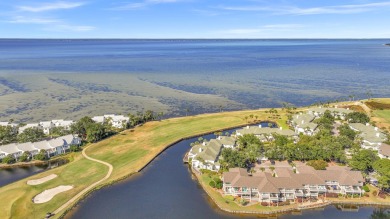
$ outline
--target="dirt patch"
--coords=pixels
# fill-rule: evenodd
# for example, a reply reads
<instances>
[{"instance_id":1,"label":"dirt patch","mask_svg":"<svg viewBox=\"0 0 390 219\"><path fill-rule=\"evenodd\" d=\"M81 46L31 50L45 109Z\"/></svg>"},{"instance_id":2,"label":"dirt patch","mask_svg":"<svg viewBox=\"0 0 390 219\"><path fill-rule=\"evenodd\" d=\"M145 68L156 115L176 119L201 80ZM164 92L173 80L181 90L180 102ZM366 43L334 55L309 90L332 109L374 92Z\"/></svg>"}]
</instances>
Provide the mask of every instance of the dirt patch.
<instances>
[{"instance_id":1,"label":"dirt patch","mask_svg":"<svg viewBox=\"0 0 390 219\"><path fill-rule=\"evenodd\" d=\"M368 101L364 103L371 109L374 110L379 110L390 109L390 103L383 103L375 101Z\"/></svg>"},{"instance_id":2,"label":"dirt patch","mask_svg":"<svg viewBox=\"0 0 390 219\"><path fill-rule=\"evenodd\" d=\"M346 109L349 108L351 110L358 112L365 113L365 110L359 105L349 105L341 107Z\"/></svg>"}]
</instances>

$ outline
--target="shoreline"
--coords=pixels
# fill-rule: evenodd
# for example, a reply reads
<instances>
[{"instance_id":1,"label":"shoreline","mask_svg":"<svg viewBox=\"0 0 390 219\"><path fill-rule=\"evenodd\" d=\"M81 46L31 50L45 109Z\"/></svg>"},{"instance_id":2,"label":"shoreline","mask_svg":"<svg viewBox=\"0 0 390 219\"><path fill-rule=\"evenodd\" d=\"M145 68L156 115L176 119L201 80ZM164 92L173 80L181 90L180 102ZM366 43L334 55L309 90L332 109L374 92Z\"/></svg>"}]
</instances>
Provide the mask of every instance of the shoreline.
<instances>
[{"instance_id":1,"label":"shoreline","mask_svg":"<svg viewBox=\"0 0 390 219\"><path fill-rule=\"evenodd\" d=\"M205 126L203 130L208 130L204 132L199 128L187 133L181 133L182 138L176 139L172 137L170 143L165 142L165 146L159 148L159 150L155 150L148 159L143 159L131 172L123 170L124 174L117 174L118 176L113 178L113 179L95 186L78 198L71 204L66 208L62 209L54 218L63 218L70 213L72 209L76 208L80 202L86 198L95 191L114 184L115 183L128 179L134 175L142 171L153 161L166 150L177 143L183 140L217 132L229 129L237 128L260 123L260 122L269 121L269 119L261 118L256 121L250 121L249 123L244 120L242 120L242 116L247 115L250 113L262 113L262 110L266 110L269 108L259 109L255 111L239 111L231 112L215 113L204 115L200 115L188 116L193 118L185 120L189 123L198 118L203 119L210 118L217 122L216 125L211 126ZM181 121L182 116L177 118L173 118L173 120L168 122L169 119L166 120L167 124L173 124L177 121ZM279 126L284 126L284 120L277 119L274 122ZM232 126L228 127L223 127L227 124L226 121L233 122ZM90 151L91 155L95 156L97 154L95 149ZM102 148L102 144L99 144L97 149ZM260 114L262 118L263 115L266 118L267 114ZM151 125L151 127L160 126L156 124ZM197 134L186 136L192 132ZM124 131L128 134L127 131L132 132L132 129ZM218 127L215 130L211 130L213 127ZM74 161L71 158L70 164ZM219 119L227 117L229 119ZM188 124L184 123L183 126L184 127ZM106 158L103 160L111 161ZM344 103L338 103L342 105L346 103ZM128 136L123 139L129 138ZM224 128L218 128L219 126ZM150 130L147 127L146 130ZM306 107L301 108L305 109ZM278 110L281 108L277 108Z\"/></svg>"},{"instance_id":2,"label":"shoreline","mask_svg":"<svg viewBox=\"0 0 390 219\"><path fill-rule=\"evenodd\" d=\"M97 186L84 194L80 197L72 204L65 208L63 213L60 214L59 217L61 219L65 217L72 209L76 208L80 201L84 200L86 198L94 192L96 191L112 185L121 181L123 181L140 172L143 170L159 156L165 151L168 149L181 141L206 135L215 133L215 132L238 128L256 124L263 122L272 122L278 125L277 122L275 122L267 120L268 121L259 121L247 123L243 125L240 125L217 130L213 131L206 132L179 139L169 144L163 148L150 160L137 170L134 172L122 177L121 178L110 181Z\"/></svg>"},{"instance_id":3,"label":"shoreline","mask_svg":"<svg viewBox=\"0 0 390 219\"><path fill-rule=\"evenodd\" d=\"M337 200L338 201L330 200L324 200L327 202L321 203L316 203L312 205L304 206L292 207L284 209L277 210L263 211L233 210L229 209L221 206L221 205L210 193L205 187L204 183L200 179L200 174L198 174L193 171L191 166L189 166L190 170L191 170L191 174L195 176L199 185L201 185L202 189L218 208L223 211L232 214L246 214L251 215L266 216L282 214L286 214L291 212L323 208L330 205L343 204L347 204L361 206L390 207L390 202L386 203L368 202L357 202Z\"/></svg>"},{"instance_id":4,"label":"shoreline","mask_svg":"<svg viewBox=\"0 0 390 219\"><path fill-rule=\"evenodd\" d=\"M69 159L65 158L66 155L68 155L68 154L64 154L64 156L55 157L55 158L49 160L43 161L39 160L35 160L27 162L19 162L12 164L0 164L0 170L7 169L17 168L22 167L39 166L43 166L48 165L52 162L55 162L59 160L67 160L66 164L70 162Z\"/></svg>"}]
</instances>

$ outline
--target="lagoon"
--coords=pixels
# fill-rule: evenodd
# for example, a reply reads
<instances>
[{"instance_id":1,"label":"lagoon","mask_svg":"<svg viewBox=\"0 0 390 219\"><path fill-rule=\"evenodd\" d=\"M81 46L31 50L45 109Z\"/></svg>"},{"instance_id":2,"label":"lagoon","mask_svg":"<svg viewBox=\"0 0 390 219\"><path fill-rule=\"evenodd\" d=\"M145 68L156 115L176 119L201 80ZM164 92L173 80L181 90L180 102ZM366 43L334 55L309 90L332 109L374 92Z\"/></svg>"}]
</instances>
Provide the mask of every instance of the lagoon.
<instances>
[{"instance_id":1,"label":"lagoon","mask_svg":"<svg viewBox=\"0 0 390 219\"><path fill-rule=\"evenodd\" d=\"M196 141L197 137L187 140L183 140L169 148L160 155L145 168L140 172L123 181L95 192L82 201L73 209L67 214L65 218L119 218L186 218L190 219L205 218L258 218L258 215L236 215L227 213L219 210L198 183L187 165L183 163L182 159L184 155L189 149L190 143ZM287 214L279 217L284 219L307 218L336 218L347 219L351 218L360 219L367 218L380 208L374 207L360 207L358 212L341 211L334 206L328 206L323 210L307 210L302 212L299 216ZM203 137L208 140L215 137L214 135L207 135Z\"/></svg>"}]
</instances>

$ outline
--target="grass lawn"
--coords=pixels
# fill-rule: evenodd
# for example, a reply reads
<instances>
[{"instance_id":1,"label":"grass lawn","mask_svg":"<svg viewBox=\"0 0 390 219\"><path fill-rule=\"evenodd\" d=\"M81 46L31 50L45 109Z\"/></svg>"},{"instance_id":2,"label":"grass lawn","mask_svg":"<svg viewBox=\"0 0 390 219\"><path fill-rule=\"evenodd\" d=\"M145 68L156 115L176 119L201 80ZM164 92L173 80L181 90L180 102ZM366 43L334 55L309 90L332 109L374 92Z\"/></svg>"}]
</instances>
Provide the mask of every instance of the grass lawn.
<instances>
[{"instance_id":1,"label":"grass lawn","mask_svg":"<svg viewBox=\"0 0 390 219\"><path fill-rule=\"evenodd\" d=\"M86 152L91 157L111 163L115 168L111 176L106 182L112 181L123 177L140 170L159 153L169 145L180 139L208 132L213 132L218 130L240 125L245 125L247 121L243 118L252 114L258 116L258 120L268 120L269 114L265 113L264 110L228 112L201 115L186 117L174 118L161 121L150 122L132 130L127 130L119 134L95 144L88 148ZM61 167L42 173L30 177L0 188L0 200L8 200L0 202L0 218L21 218L42 218L48 212L52 212L84 188L96 181L104 177L108 170L106 166L85 159L79 152L78 154L74 154L74 158L72 162ZM47 189L58 186L59 185L73 185L75 188L54 197L51 201L41 204L34 204L30 201L34 196ZM41 185L35 186L30 186L25 183L30 179L37 179L53 173L57 174L59 177ZM285 125L286 116L284 112L280 110L281 119L277 121L278 125Z\"/></svg>"},{"instance_id":2,"label":"grass lawn","mask_svg":"<svg viewBox=\"0 0 390 219\"><path fill-rule=\"evenodd\" d=\"M202 186L213 199L221 208L232 211L239 211L256 212L265 214L266 212L283 210L288 209L294 208L298 206L297 204L293 204L284 206L274 207L263 206L259 203L258 202L249 204L247 206L243 206L235 201L232 200L232 196L222 196L221 193L209 186L210 180L211 182L211 177L207 175L209 174L204 174L200 176L199 175L200 182Z\"/></svg>"},{"instance_id":3,"label":"grass lawn","mask_svg":"<svg viewBox=\"0 0 390 219\"><path fill-rule=\"evenodd\" d=\"M374 112L374 116L377 117L383 118L383 120L390 124L390 110L375 110Z\"/></svg>"},{"instance_id":4,"label":"grass lawn","mask_svg":"<svg viewBox=\"0 0 390 219\"><path fill-rule=\"evenodd\" d=\"M390 132L390 109L388 108L390 105L390 98L376 98L369 101L367 101L366 104L372 111L372 115L371 120L375 122L375 125L379 127L379 128L386 129ZM369 102L369 104L367 104L367 102ZM381 108L383 109L378 109Z\"/></svg>"},{"instance_id":5,"label":"grass lawn","mask_svg":"<svg viewBox=\"0 0 390 219\"><path fill-rule=\"evenodd\" d=\"M369 197L350 198L342 198L344 197L336 198L326 198L329 200L336 202L342 202L355 203L353 202L360 203L382 203L388 205L389 203L389 197L386 197L386 199L381 198L378 196L374 196L373 193L374 191L378 192L378 188L375 187L371 185L367 184L370 190L368 193L369 195Z\"/></svg>"},{"instance_id":6,"label":"grass lawn","mask_svg":"<svg viewBox=\"0 0 390 219\"><path fill-rule=\"evenodd\" d=\"M104 176L108 170L108 167L82 158L81 154L76 154L73 162L58 168L41 173L0 188L0 195L1 199L0 208L0 218L43 218L47 212L52 212L62 204L86 187ZM60 185L72 185L75 187L67 192L58 194L49 202L41 204L35 204L31 202L32 198L44 190L59 186ZM45 183L34 186L27 185L26 182L31 179L37 179L54 173L58 175L58 177Z\"/></svg>"},{"instance_id":7,"label":"grass lawn","mask_svg":"<svg viewBox=\"0 0 390 219\"><path fill-rule=\"evenodd\" d=\"M112 164L114 168L113 172L109 179L105 183L119 179L140 170L158 154L171 144L183 138L189 137L241 125L247 124L245 117L251 115L258 116L258 121L269 120L270 114L263 112L269 109L258 110L227 112L218 113L168 119L161 121L150 122L132 130L127 130L110 138L94 144L87 149L86 153L92 157ZM104 177L108 170L106 166L84 159L80 153L79 153L74 155L73 162L58 168L42 173L40 173L28 178L0 188L0 218L24 218L42 218L47 212L51 212L56 209L84 188L96 181ZM34 196L47 189L58 186L59 185L72 185L76 188L55 196L53 200L43 204L34 204L30 201ZM44 184L37 186L28 186L25 182L29 179L35 179L43 177L53 173L60 175L57 178ZM278 125L287 128L286 123L287 117L284 110L278 109L281 118L276 121ZM259 205L247 206L248 211L256 210L273 209L272 207L264 207ZM220 201L232 209L241 209L241 207L233 203L226 203L224 200ZM255 122L250 118L248 122ZM57 214L55 218L61 215Z\"/></svg>"},{"instance_id":8,"label":"grass lawn","mask_svg":"<svg viewBox=\"0 0 390 219\"><path fill-rule=\"evenodd\" d=\"M161 121L150 122L133 130L128 130L112 138L100 142L89 148L87 152L91 157L108 162L114 166L114 171L111 179L117 179L134 172L138 171L157 154L166 148L166 147L179 139L227 128L246 124L244 117L251 114L258 116L258 120L267 120L269 115L259 110L257 111L250 111L228 112L213 114L208 114L186 117L174 118ZM283 118L278 121L278 125L285 125L286 117L283 112L279 112Z\"/></svg>"}]
</instances>

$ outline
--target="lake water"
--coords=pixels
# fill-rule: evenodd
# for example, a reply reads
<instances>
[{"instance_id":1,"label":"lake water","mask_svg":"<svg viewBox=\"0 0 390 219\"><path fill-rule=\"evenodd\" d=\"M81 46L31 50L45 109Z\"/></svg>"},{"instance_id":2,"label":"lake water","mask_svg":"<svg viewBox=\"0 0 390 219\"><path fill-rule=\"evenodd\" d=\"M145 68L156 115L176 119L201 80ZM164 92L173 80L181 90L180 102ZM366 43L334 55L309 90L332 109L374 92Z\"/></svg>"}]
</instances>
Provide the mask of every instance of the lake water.
<instances>
[{"instance_id":1,"label":"lake water","mask_svg":"<svg viewBox=\"0 0 390 219\"><path fill-rule=\"evenodd\" d=\"M112 186L104 188L93 193L84 200L80 202L78 206L69 213L65 218L92 218L96 219L105 218L184 218L188 219L211 218L259 218L254 215L245 216L229 214L222 211L217 208L194 178L191 173L187 165L183 164L182 159L184 155L189 149L189 144L197 140L197 138L195 138L179 142L165 151L140 173L126 180ZM335 218L348 219L350 218L359 219L367 218L379 208L369 207L360 207L359 212L347 212L338 210L335 206L329 206L322 210L311 210L303 211L302 215L297 216L293 215L284 215L279 218L287 219L302 218L306 219L313 218L322 219ZM205 139L215 138L215 135L206 135Z\"/></svg>"},{"instance_id":2,"label":"lake water","mask_svg":"<svg viewBox=\"0 0 390 219\"><path fill-rule=\"evenodd\" d=\"M22 167L16 167L12 168L0 169L0 187L17 181L28 177L39 173L59 166L64 164L68 162L67 160L61 160L50 161L48 164L39 165L35 165Z\"/></svg>"}]
</instances>

